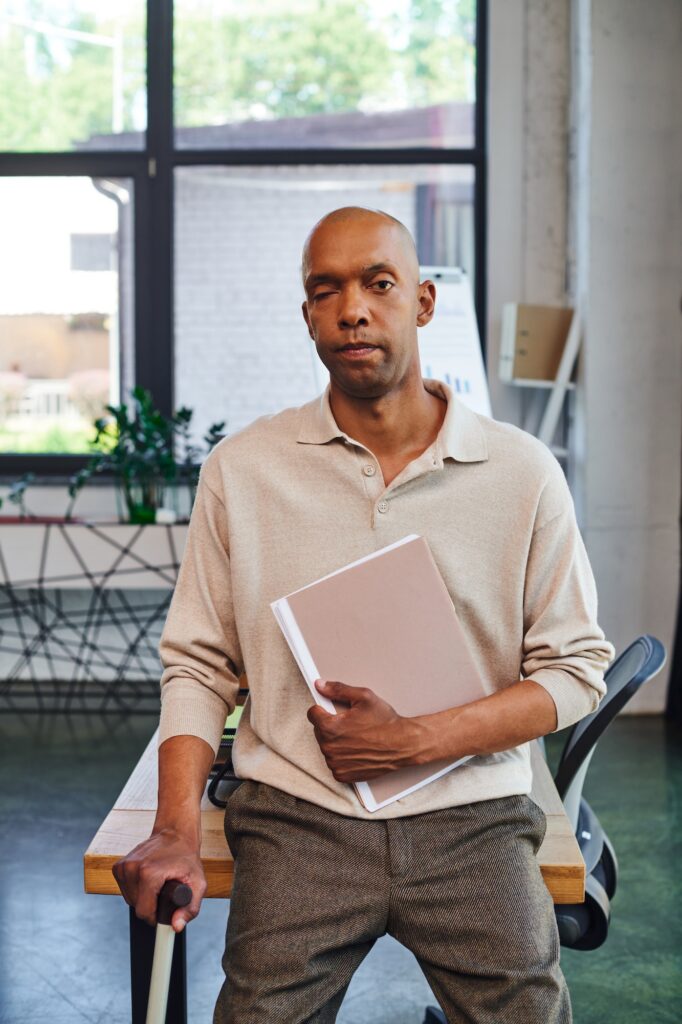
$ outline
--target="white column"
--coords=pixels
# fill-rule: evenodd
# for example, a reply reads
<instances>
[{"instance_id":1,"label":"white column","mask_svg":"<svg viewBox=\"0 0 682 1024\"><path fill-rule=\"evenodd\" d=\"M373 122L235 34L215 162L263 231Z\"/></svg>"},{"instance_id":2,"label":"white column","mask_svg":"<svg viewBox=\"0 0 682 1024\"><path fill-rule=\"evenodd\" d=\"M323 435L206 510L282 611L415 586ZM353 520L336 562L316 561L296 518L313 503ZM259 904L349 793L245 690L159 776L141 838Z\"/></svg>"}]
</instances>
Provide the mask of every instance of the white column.
<instances>
[{"instance_id":1,"label":"white column","mask_svg":"<svg viewBox=\"0 0 682 1024\"><path fill-rule=\"evenodd\" d=\"M584 62L591 53L591 62L574 81L589 137L580 139L574 152L574 237L578 242L573 281L584 291L585 343L581 369L581 459L575 484L580 496L583 531L599 589L601 625L619 650L642 632L654 633L672 651L679 574L682 419L682 322L680 312L682 281L682 117L682 4L675 0L573 0L573 15ZM668 674L666 670L629 705L629 710L659 712L664 708ZM586 73L590 79L589 110L584 111Z\"/></svg>"}]
</instances>

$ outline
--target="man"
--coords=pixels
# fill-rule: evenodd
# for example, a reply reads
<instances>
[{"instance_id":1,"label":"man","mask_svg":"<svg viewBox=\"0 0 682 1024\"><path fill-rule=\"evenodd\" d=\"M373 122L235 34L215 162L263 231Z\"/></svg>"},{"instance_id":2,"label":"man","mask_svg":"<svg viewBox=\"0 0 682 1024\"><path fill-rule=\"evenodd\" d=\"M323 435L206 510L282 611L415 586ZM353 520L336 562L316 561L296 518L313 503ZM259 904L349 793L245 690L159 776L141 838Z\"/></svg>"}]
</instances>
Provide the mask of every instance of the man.
<instances>
[{"instance_id":1,"label":"man","mask_svg":"<svg viewBox=\"0 0 682 1024\"><path fill-rule=\"evenodd\" d=\"M303 253L304 317L331 382L322 398L260 421L218 445L204 464L183 561L160 647L164 665L159 750L159 806L152 835L115 866L121 891L140 917L154 924L157 893L167 877L190 883L195 899L172 919L177 931L198 913L205 886L199 858L199 801L244 669L251 687L234 746L235 773L245 780L228 799L224 828L235 859L235 877L223 962L226 978L215 1009L214 1024L333 1022L353 972L380 935L389 932L414 952L450 1022L564 1024L572 1019L551 900L535 859L547 825L543 813L529 797L531 781L527 740L562 728L594 709L604 691L603 672L614 652L597 623L594 582L562 471L546 447L515 427L473 414L442 384L421 378L416 331L434 316L435 286L422 281L412 239L402 224L379 212L347 207L328 215L312 230ZM359 680L318 681L319 691L339 703L336 717L313 704L269 607L271 601L413 531L426 536L492 694L468 706L411 719L404 719ZM475 754L464 766L372 814L363 808L350 784L407 765Z\"/></svg>"}]
</instances>

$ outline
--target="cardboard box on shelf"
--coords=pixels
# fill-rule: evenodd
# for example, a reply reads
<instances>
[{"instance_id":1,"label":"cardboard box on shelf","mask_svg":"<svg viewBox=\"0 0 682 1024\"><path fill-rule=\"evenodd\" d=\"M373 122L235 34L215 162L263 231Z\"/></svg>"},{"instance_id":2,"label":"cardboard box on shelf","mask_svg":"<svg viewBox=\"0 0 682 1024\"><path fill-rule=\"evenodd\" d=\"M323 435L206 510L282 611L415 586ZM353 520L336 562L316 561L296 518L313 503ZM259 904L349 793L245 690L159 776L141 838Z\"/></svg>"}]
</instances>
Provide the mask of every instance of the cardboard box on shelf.
<instances>
[{"instance_id":1,"label":"cardboard box on shelf","mask_svg":"<svg viewBox=\"0 0 682 1024\"><path fill-rule=\"evenodd\" d=\"M573 308L509 303L503 307L499 375L501 380L511 382L531 381L546 382L555 380L573 316Z\"/></svg>"}]
</instances>

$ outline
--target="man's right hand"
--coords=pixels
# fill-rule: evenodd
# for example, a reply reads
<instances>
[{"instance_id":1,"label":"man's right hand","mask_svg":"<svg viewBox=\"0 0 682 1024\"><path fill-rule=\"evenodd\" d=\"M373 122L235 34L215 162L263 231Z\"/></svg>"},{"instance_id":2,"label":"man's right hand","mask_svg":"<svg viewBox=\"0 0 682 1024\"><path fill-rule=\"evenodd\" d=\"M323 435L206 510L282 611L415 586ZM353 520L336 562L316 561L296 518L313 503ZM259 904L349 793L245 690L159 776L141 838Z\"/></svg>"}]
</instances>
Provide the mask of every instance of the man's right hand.
<instances>
[{"instance_id":1,"label":"man's right hand","mask_svg":"<svg viewBox=\"0 0 682 1024\"><path fill-rule=\"evenodd\" d=\"M162 828L138 845L126 856L115 863L112 870L125 900L134 909L137 916L152 926L156 925L158 895L165 882L171 878L189 885L192 891L192 900L187 906L177 909L173 914L171 923L176 932L180 932L188 922L197 916L207 887L205 876L196 844L171 828Z\"/></svg>"},{"instance_id":2,"label":"man's right hand","mask_svg":"<svg viewBox=\"0 0 682 1024\"><path fill-rule=\"evenodd\" d=\"M171 924L177 933L198 914L207 885L200 858L201 840L200 805L206 782L214 757L213 749L202 738L183 734L170 737L161 744L158 751L159 779L157 812L151 835L115 864L112 870L125 901L134 909L137 916L151 925L156 925L158 895L166 880L174 879L189 885L193 893L191 902L173 913Z\"/></svg>"}]
</instances>

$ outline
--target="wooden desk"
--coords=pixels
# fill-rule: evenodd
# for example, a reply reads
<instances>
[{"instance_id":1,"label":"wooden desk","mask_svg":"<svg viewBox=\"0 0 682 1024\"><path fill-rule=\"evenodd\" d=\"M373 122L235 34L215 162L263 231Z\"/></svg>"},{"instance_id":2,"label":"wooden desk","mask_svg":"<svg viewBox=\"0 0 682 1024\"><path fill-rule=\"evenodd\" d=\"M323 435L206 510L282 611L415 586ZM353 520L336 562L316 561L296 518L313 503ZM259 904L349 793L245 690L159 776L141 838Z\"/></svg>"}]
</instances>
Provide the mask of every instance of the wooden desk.
<instances>
[{"instance_id":1,"label":"wooden desk","mask_svg":"<svg viewBox=\"0 0 682 1024\"><path fill-rule=\"evenodd\" d=\"M157 737L155 733L112 809L105 819L84 856L85 892L90 893L119 895L119 889L111 870L114 863L150 835L155 815L157 795ZM575 903L584 901L585 866L576 840L557 793L547 765L537 745L533 743L531 747L534 778L532 796L547 815L547 834L538 855L542 874L555 903ZM225 839L223 828L224 812L213 806L204 793L201 807L202 827L202 846L201 857L208 886L206 897L229 898L233 877L233 861Z\"/></svg>"},{"instance_id":2,"label":"wooden desk","mask_svg":"<svg viewBox=\"0 0 682 1024\"><path fill-rule=\"evenodd\" d=\"M84 855L85 893L121 895L112 871L113 864L150 835L155 815L157 796L157 736L155 732L132 774ZM532 796L547 815L547 833L538 855L543 877L555 903L578 903L584 900L585 866L576 840L557 793L547 765L537 744L531 745L534 778ZM208 885L206 897L226 898L230 896L233 879L233 862L223 831L224 811L213 806L204 793L201 806L202 828L201 857ZM155 932L130 909L132 1024L144 1024ZM186 956L186 930L176 937L168 1012L165 1024L187 1024Z\"/></svg>"}]
</instances>

